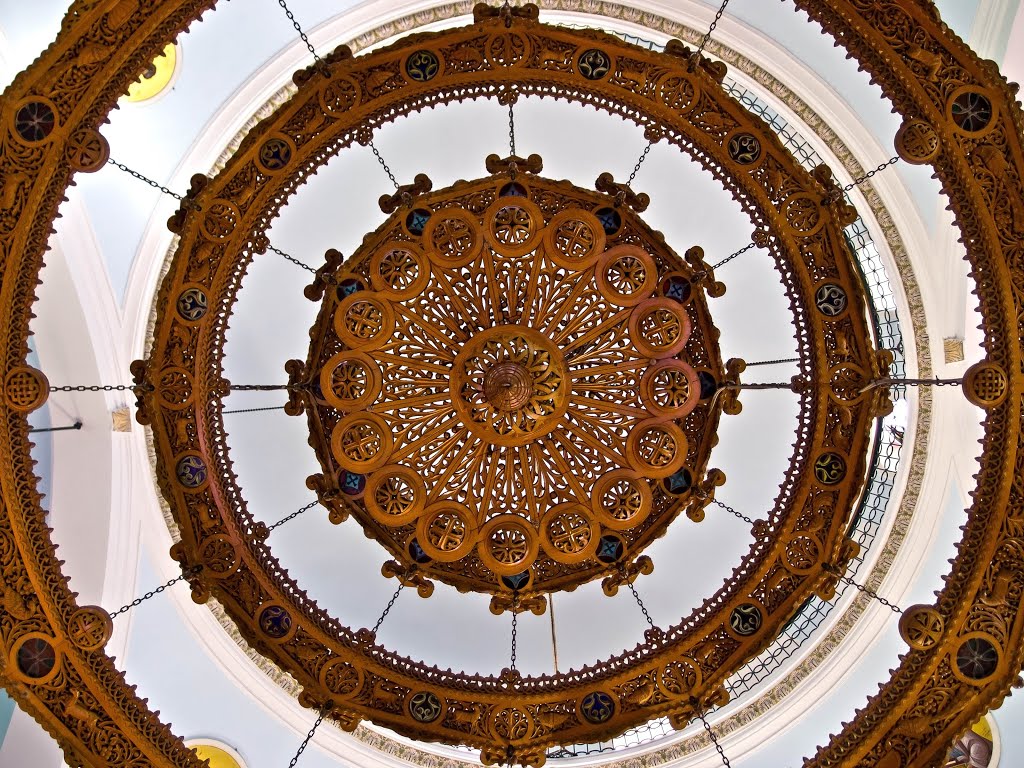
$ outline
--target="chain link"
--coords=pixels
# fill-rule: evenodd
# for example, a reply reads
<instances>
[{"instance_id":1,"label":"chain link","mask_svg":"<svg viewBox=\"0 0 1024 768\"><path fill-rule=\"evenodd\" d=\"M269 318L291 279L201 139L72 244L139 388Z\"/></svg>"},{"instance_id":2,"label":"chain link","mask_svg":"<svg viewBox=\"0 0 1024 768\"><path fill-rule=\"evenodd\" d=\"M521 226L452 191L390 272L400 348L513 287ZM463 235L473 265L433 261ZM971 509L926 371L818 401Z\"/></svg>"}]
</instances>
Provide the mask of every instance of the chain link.
<instances>
[{"instance_id":1,"label":"chain link","mask_svg":"<svg viewBox=\"0 0 1024 768\"><path fill-rule=\"evenodd\" d=\"M288 7L285 0L278 0L279 5L284 11L288 19L314 59L316 65L321 72L326 77L330 77L330 73L326 64L317 53L304 31L292 12Z\"/></svg>"},{"instance_id":2,"label":"chain link","mask_svg":"<svg viewBox=\"0 0 1024 768\"><path fill-rule=\"evenodd\" d=\"M731 764L718 741L716 736L704 716L702 712L698 712L698 716L704 728L713 744L721 759L723 764L727 768L731 768Z\"/></svg>"},{"instance_id":3,"label":"chain link","mask_svg":"<svg viewBox=\"0 0 1024 768\"><path fill-rule=\"evenodd\" d=\"M272 407L265 407L245 409L226 410L222 411L222 414L230 414L275 410L283 410L285 406L274 406Z\"/></svg>"},{"instance_id":4,"label":"chain link","mask_svg":"<svg viewBox=\"0 0 1024 768\"><path fill-rule=\"evenodd\" d=\"M128 391L134 388L130 385L93 385L89 386L83 385L74 386L68 385L66 386L53 386L49 387L49 392L96 392L103 391L107 392L112 391Z\"/></svg>"},{"instance_id":5,"label":"chain link","mask_svg":"<svg viewBox=\"0 0 1024 768\"><path fill-rule=\"evenodd\" d=\"M303 269L316 274L316 269L295 258L274 246L270 245L267 249L273 252L296 265Z\"/></svg>"},{"instance_id":6,"label":"chain link","mask_svg":"<svg viewBox=\"0 0 1024 768\"><path fill-rule=\"evenodd\" d=\"M515 123L514 116L514 102L510 101L508 105L509 121L509 133L510 155L514 157L516 153Z\"/></svg>"},{"instance_id":7,"label":"chain link","mask_svg":"<svg viewBox=\"0 0 1024 768\"><path fill-rule=\"evenodd\" d=\"M880 595L875 591L860 584L844 574L839 574L835 567L828 563L824 563L822 567L825 572L838 576L839 580L848 585L854 587L860 592L877 601L897 614L902 614L903 610Z\"/></svg>"},{"instance_id":8,"label":"chain link","mask_svg":"<svg viewBox=\"0 0 1024 768\"><path fill-rule=\"evenodd\" d=\"M186 579L196 575L202 570L201 564L183 569L182 574L146 593L142 596L123 606L109 615L111 619L128 611L155 596L163 592L170 587Z\"/></svg>"},{"instance_id":9,"label":"chain link","mask_svg":"<svg viewBox=\"0 0 1024 768\"><path fill-rule=\"evenodd\" d=\"M641 167L651 150L654 143L653 141L649 141L647 145L642 152L633 169L626 183L626 186L631 186Z\"/></svg>"},{"instance_id":10,"label":"chain link","mask_svg":"<svg viewBox=\"0 0 1024 768\"><path fill-rule=\"evenodd\" d=\"M375 635L394 605L398 597L406 585L400 583L399 586L394 593L371 631Z\"/></svg>"},{"instance_id":11,"label":"chain link","mask_svg":"<svg viewBox=\"0 0 1024 768\"><path fill-rule=\"evenodd\" d=\"M711 266L714 271L715 270L754 248L758 245L753 241L741 249L735 252L721 261Z\"/></svg>"},{"instance_id":12,"label":"chain link","mask_svg":"<svg viewBox=\"0 0 1024 768\"><path fill-rule=\"evenodd\" d=\"M371 139L369 146L377 160L388 176L395 189L399 190L399 185L394 175Z\"/></svg>"},{"instance_id":13,"label":"chain link","mask_svg":"<svg viewBox=\"0 0 1024 768\"><path fill-rule=\"evenodd\" d=\"M704 50L723 15L730 0L723 0L723 1L701 42L699 47L691 57L688 68L690 72L693 72Z\"/></svg>"},{"instance_id":14,"label":"chain link","mask_svg":"<svg viewBox=\"0 0 1024 768\"><path fill-rule=\"evenodd\" d=\"M857 186L873 177L879 172L896 163L901 159L899 156L893 156L888 160L854 180L853 182L843 187L843 192L849 192Z\"/></svg>"},{"instance_id":15,"label":"chain link","mask_svg":"<svg viewBox=\"0 0 1024 768\"><path fill-rule=\"evenodd\" d=\"M936 376L934 379L903 379L891 378L878 380L877 384L881 386L931 386L935 387L952 386L962 386L963 380L959 378L947 379L941 379Z\"/></svg>"},{"instance_id":16,"label":"chain link","mask_svg":"<svg viewBox=\"0 0 1024 768\"><path fill-rule=\"evenodd\" d=\"M645 618L651 629L657 629L650 614L639 595L639 594L632 582L627 581L627 585L641 610Z\"/></svg>"},{"instance_id":17,"label":"chain link","mask_svg":"<svg viewBox=\"0 0 1024 768\"><path fill-rule=\"evenodd\" d=\"M274 523L268 527L268 532L270 532L299 516L317 505L319 502L318 500L309 503L303 507Z\"/></svg>"},{"instance_id":18,"label":"chain link","mask_svg":"<svg viewBox=\"0 0 1024 768\"><path fill-rule=\"evenodd\" d=\"M754 525L754 520L740 513L730 506L716 499L712 499L712 503L725 510L737 518L751 525Z\"/></svg>"},{"instance_id":19,"label":"chain link","mask_svg":"<svg viewBox=\"0 0 1024 768\"><path fill-rule=\"evenodd\" d=\"M794 362L799 362L801 358L788 358L786 359L780 359L751 362L746 362L746 367L764 366Z\"/></svg>"},{"instance_id":20,"label":"chain link","mask_svg":"<svg viewBox=\"0 0 1024 768\"><path fill-rule=\"evenodd\" d=\"M510 665L510 670L515 672L517 668L517 630L518 618L519 596L517 591L513 596L512 617L511 644Z\"/></svg>"},{"instance_id":21,"label":"chain link","mask_svg":"<svg viewBox=\"0 0 1024 768\"><path fill-rule=\"evenodd\" d=\"M289 768L295 768L302 754L312 739L319 726L321 725L326 716L327 710L326 705L319 713L317 718L314 724L301 743L296 753L289 763Z\"/></svg>"},{"instance_id":22,"label":"chain link","mask_svg":"<svg viewBox=\"0 0 1024 768\"><path fill-rule=\"evenodd\" d=\"M202 210L201 206L151 179L139 173L125 165L110 158L107 162L112 165L165 194L170 196L179 201L184 205L198 211Z\"/></svg>"},{"instance_id":23,"label":"chain link","mask_svg":"<svg viewBox=\"0 0 1024 768\"><path fill-rule=\"evenodd\" d=\"M300 387L288 384L274 385L256 385L230 384L228 388L231 391L269 391L288 390L299 389Z\"/></svg>"}]
</instances>

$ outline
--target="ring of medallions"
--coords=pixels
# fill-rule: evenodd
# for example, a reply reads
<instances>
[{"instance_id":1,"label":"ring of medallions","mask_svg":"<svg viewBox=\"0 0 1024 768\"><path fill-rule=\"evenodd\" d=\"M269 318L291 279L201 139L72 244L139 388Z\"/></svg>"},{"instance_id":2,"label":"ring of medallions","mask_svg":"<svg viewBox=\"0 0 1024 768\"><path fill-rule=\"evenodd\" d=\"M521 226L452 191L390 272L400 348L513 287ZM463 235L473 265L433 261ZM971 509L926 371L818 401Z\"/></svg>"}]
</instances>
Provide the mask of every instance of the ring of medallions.
<instances>
[{"instance_id":1,"label":"ring of medallions","mask_svg":"<svg viewBox=\"0 0 1024 768\"><path fill-rule=\"evenodd\" d=\"M827 32L837 37L894 99L897 111L923 119L944 137L934 164L955 209L964 238L976 244L968 254L976 271L981 269L987 278L977 286L989 359L1003 371L1020 371L1020 340L1013 331L1024 300L1013 279L1024 269L1012 246L1024 236L1011 213L1021 206L1020 112L1005 82L941 24L933 9L908 5L901 10L910 24L893 23L888 4L863 5L847 1L796 0ZM0 233L5 243L3 281L30 288L7 291L2 322L9 360L23 361L34 285L51 224L68 178L67 146L70 114L84 115L85 128L98 129L115 99L138 74L134 61L147 61L214 1L168 0L145 9L146 25L103 26L103 36L94 34L106 21L103 7L69 16L58 40L11 87L1 113L8 138L25 149L0 157L6 176L24 179L10 206L16 225ZM940 751L1004 690L1020 665L1024 646L1020 641L1021 595L1012 593L996 607L1002 627L966 650L985 657L990 646L1004 652L995 674L982 688L948 676L950 643L959 642L965 622L973 621L974 608L954 613L958 623L926 658L912 652L875 700L808 765L836 766L862 762L916 765L934 762ZM573 66L596 45L613 54L605 57L588 55L583 68L560 72L535 53L518 58L516 72L485 72L481 79L514 78L521 93L532 92L531 71L545 69L543 89L572 88L571 98L622 111L630 117L641 114L669 128L669 140L684 147L694 146L713 157L725 183L738 194L759 224L776 223L779 198L762 192L719 151L718 136L705 136L661 108L689 110L700 94L713 93L712 103L722 98L715 83L699 70L692 74L655 53L636 50L613 38L552 29L517 17L515 34L530 42L530 50L543 51L545 41L556 40L561 50L569 50ZM247 239L254 228L252 213L275 208L266 202L281 191L279 181L269 184L257 174L257 197L236 210L219 203L211 191L203 201L215 217L197 224L196 217L187 216L181 254L161 291L158 307L161 315L152 366L161 367L169 333L192 350L199 335L210 336L208 319L189 331L169 315L183 283L202 275L187 259L200 235L218 277L203 286L212 289L210 307L221 316L235 289L225 283L226 274L245 267L248 250L226 247L225 240ZM987 412L985 441L974 508L969 513L962 552L994 552L1015 535L1001 522L1021 512L1020 494L1008 497L1010 485L1024 474L1015 466L1022 447L1019 414L1005 404L1019 402L1020 378L1012 375L1006 383L1010 396ZM76 649L64 648L55 695L66 697L87 678L90 686L109 693L99 712L103 728L124 734L123 738L147 754L160 755L160 765L193 765L193 758L116 675L109 660L98 666L85 660ZM21 536L14 559L4 562L4 578L9 584L31 574L35 583L49 585L47 598L57 605L74 607L74 599L61 578L59 565L41 527L39 535ZM946 619L954 618L953 605L975 605L980 612L992 611L979 595L981 576L996 563L989 557L975 557L953 572L936 606ZM44 514L32 482L5 460L4 523L24 532L26 526L41 526ZM362 65L417 50L429 36L420 36L415 46L399 45L378 57L334 64L335 75L326 83L310 77L305 91L283 110L289 115L310 99L319 106L329 86L360 79ZM160 484L176 512L187 507L174 478L176 459L198 442L191 434L178 440L158 438ZM70 92L62 84L70 69L78 66L71 52L81 39L102 37L113 54L97 63L85 86ZM439 71L427 56L413 68L424 77L391 92L370 94L375 107L390 98L406 112L425 100L424 80L437 89ZM72 716L25 695L40 683L36 678L10 682L20 702L55 732L66 719L69 727L76 727ZM927 693L937 691L958 708L947 717L930 712L929 726L916 735L893 731L921 703L936 700ZM205 359L196 372L196 402L216 401L222 386L215 361L200 344ZM753 129L768 156L761 161L796 177L796 186L821 191L793 168L772 138ZM328 134L352 137L351 125L370 112L350 110L364 95L347 91ZM632 70L612 82L602 69L622 66L627 57L615 54L625 53L633 67L651 67L652 86L643 96L630 90L628 83L637 83ZM3 428L16 462L29 467L28 445L23 439L25 418L10 410L20 429ZM937 68L889 67L889 60L906 62L896 50L908 44L936 59ZM413 728L399 717L378 715L393 727L430 738L465 738L465 734ZM236 526L205 489L200 491L206 509L220 515L214 533ZM220 190L235 172L250 168L253 145L230 163L225 178L213 186ZM217 587L236 620L247 611L231 594L231 583ZM486 680L476 682L472 698L486 709L494 706ZM671 711L663 706L616 722L621 728ZM829 358L828 351L804 351L807 372L824 370L817 357ZM585 740L585 729L557 732L549 743ZM55 635L64 635L62 620L30 607L46 627L53 621ZM793 241L783 235L775 257L797 256ZM82 743L77 748L98 763L106 760L102 749ZM769 626L777 627L792 603L782 602L769 618ZM467 40L472 36L453 30L432 38L436 42ZM491 39L505 34L498 19L478 23L490 31ZM727 124L742 125L746 116L740 110L725 115ZM473 96L472 76L463 76L460 94ZM955 106L950 105L965 93L981 93L992 105L968 97ZM249 573L254 557L246 550L240 573ZM996 185L991 185L991 162L1002 162ZM188 530L185 549L196 550L195 534ZM27 104L46 106L47 110L21 114ZM205 430L223 431L216 414ZM673 653L685 654L686 641L671 644ZM796 210L795 222L806 225L806 210ZM287 667L286 645L274 657ZM722 669L708 672L716 685L721 679ZM851 307L860 306L861 294L849 296ZM796 308L802 323L807 315L801 301ZM375 716L368 704L358 709L365 716ZM823 280L831 269L813 266ZM806 461L796 461L792 468L807 470ZM955 603L946 598L968 588ZM284 578L282 570L270 568L276 578ZM292 167L307 164L308 160L294 159ZM43 163L48 150L57 159ZM799 260L790 259L792 266L800 273ZM375 667L388 675L386 662ZM979 146L976 137L985 135L987 142ZM146 409L160 409L158 404L147 402ZM51 94L45 101L32 93ZM214 481L220 486L220 463ZM491 754L494 742L484 739Z\"/></svg>"},{"instance_id":2,"label":"ring of medallions","mask_svg":"<svg viewBox=\"0 0 1024 768\"><path fill-rule=\"evenodd\" d=\"M393 425L391 446L400 446L402 469L431 500L447 506L444 514L420 516L421 505L395 515L393 467L368 470L365 494L342 501L356 520L397 559L412 567L411 540L429 559L414 563L421 572L467 590L496 592L509 588L501 581L528 572L531 592L570 587L604 574L608 563L594 557L605 520L608 530L621 532L625 548L638 554L675 516L687 499L652 490L663 470L647 477L635 471L626 451L632 429L645 416L658 422L658 431L677 436L670 471L687 461L692 474L704 471L718 416L708 391L702 393L696 368L723 372L704 295L682 302L643 296L659 292L657 276L638 281L645 291L637 307L610 302L598 284L595 267L609 238L592 212L606 203L603 195L535 177L520 178L516 206L537 216L538 232L530 255L496 240L478 244L475 233L486 230L488 216L499 216L506 176L465 183L416 198L417 224L410 229L408 212L399 211L367 238L341 270L359 285L369 286L381 248L393 252L401 241L428 258L429 277L420 292L401 301L358 289L342 299L326 294L314 329L306 370L319 375L322 393L310 418L311 440L327 478L353 471L350 456L338 461L325 437L362 410ZM691 270L629 211L622 212L615 237L632 243L615 250L662 273L689 275ZM338 397L329 398L328 376L357 354L387 382L374 399L338 409ZM620 478L637 486L619 499L613 512L591 511L597 481ZM531 531L505 530L485 546L489 519L512 513L529 521ZM358 317L371 325L373 344L367 347L364 333L353 339L352 311L361 306ZM582 504L584 514L547 519L551 509ZM637 327L636 316L646 302L653 302L651 321ZM384 515L377 491L383 489L392 512ZM528 558L503 562L517 545ZM646 342L628 343L638 327L649 337ZM386 315L394 338L377 334ZM543 465L555 449L561 454L555 467ZM343 349L354 339L359 352Z\"/></svg>"}]
</instances>

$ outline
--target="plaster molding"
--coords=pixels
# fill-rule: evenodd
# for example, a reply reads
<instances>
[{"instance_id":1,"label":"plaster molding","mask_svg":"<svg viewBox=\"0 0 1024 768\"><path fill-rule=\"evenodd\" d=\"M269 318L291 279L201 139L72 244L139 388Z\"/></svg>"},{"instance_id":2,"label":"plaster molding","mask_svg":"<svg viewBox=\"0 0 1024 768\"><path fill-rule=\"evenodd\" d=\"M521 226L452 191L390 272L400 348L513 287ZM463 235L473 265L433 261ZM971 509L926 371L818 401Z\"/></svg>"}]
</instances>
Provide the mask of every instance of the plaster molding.
<instances>
[{"instance_id":1,"label":"plaster molding","mask_svg":"<svg viewBox=\"0 0 1024 768\"><path fill-rule=\"evenodd\" d=\"M800 663L762 695L715 725L716 731L740 739L740 730L770 712L776 728L784 714L781 702L793 705L797 699L816 694L822 683L809 677L818 670L840 669L859 653L851 639L870 640L877 630L870 621L858 624L872 606L858 596ZM707 49L781 103L812 131L852 178L864 172L857 152L802 98L753 61L714 39ZM876 190L866 184L861 192L888 244L889 262L898 269L907 291L902 301L913 324L916 349L908 350L914 370L929 376L931 355L926 335L924 310L912 263L897 227ZM253 672L260 671L261 702L269 678L276 684L273 701L294 691L295 682L243 645L233 625L215 607L209 612L182 611L212 654L209 626L226 624L220 638L232 638L233 652L215 656L241 684L253 684ZM899 546L907 536L921 486L925 457L924 440L913 440L914 453L908 462L903 499L867 582L877 586L891 569ZM620 23L624 21L696 44L703 34L677 20L602 0L556 0L552 7L557 11L596 14ZM459 2L433 8L423 7L404 17L394 18L372 31L363 31L350 42L357 51L416 27L439 24L470 11L472 2ZM433 767L474 762L459 759L453 750L426 751L366 728L359 728L355 738L375 755L389 754L401 764L413 763ZM273 73L298 68L295 64L280 66L279 61L302 60L306 52L297 43L249 82L220 114L235 115L258 89L269 94L260 111L268 112L292 94L291 84L276 90L269 84L282 82ZM617 752L611 765L638 768L670 762L686 765L685 757L702 748L706 735L688 738L668 737L673 740ZM216 171L260 117L256 116L238 127L236 137L214 161L204 164L201 159L213 156L212 143L224 132L209 130L185 158L176 177L186 168L211 167ZM132 313L141 313L145 297L152 295L166 264L139 265L139 276L133 271L130 287ZM144 252L174 252L170 236L156 237L152 222L144 242ZM924 390L912 431L926 435L930 421L931 401ZM314 30L315 39L338 39L328 32L334 28L355 29L347 14ZM329 738L338 755L353 761L353 738ZM855 125L847 108L834 95L825 113L852 119L838 125ZM288 722L308 725L295 705L272 710ZM910 198L896 181L882 185L901 202ZM595 758L564 761L572 766L608 762L606 755ZM878 147L865 139L856 147L874 157ZM379 13L378 3L357 8L359 14ZM737 26L731 33L738 45L745 45ZM163 240L163 251L150 251L149 246ZM805 68L794 63L794 73L806 74ZM777 52L767 47L760 52L767 57ZM816 98L814 107L830 101L826 98ZM137 327L149 331L150 322L140 322ZM827 84L818 82L820 91L827 96ZM136 348L141 350L145 336L136 339ZM219 651L227 650L219 640L213 640ZM162 536L170 542L166 527ZM676 19L683 15L673 8ZM188 597L174 596L183 603Z\"/></svg>"},{"instance_id":2,"label":"plaster molding","mask_svg":"<svg viewBox=\"0 0 1024 768\"><path fill-rule=\"evenodd\" d=\"M968 44L981 58L990 59L1001 58L1006 50L1006 39L1005 30L1012 25L1018 9L1019 0L985 0L979 8L967 40Z\"/></svg>"},{"instance_id":3,"label":"plaster molding","mask_svg":"<svg viewBox=\"0 0 1024 768\"><path fill-rule=\"evenodd\" d=\"M81 195L73 194L63 206L55 235L55 244L63 253L84 315L98 374L98 383L123 383L128 365L122 348L123 328L119 309L106 265ZM107 529L108 536L101 602L106 605L119 604L131 599L135 589L135 564L138 559L138 539L137 524L133 524L130 500L133 474L131 470L132 451L126 441L115 436L111 441L110 505ZM124 392L108 392L103 395L108 412L127 404ZM118 640L111 646L114 652L123 652L124 633L118 633Z\"/></svg>"}]
</instances>

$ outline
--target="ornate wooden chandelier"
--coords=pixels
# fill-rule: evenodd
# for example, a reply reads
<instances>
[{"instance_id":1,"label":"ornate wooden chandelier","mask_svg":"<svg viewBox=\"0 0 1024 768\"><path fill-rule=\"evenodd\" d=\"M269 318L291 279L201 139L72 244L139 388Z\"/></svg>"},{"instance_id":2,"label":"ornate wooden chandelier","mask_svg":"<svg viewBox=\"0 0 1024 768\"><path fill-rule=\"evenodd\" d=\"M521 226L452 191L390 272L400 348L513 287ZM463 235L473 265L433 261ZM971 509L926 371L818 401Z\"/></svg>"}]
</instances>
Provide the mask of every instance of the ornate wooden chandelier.
<instances>
[{"instance_id":1,"label":"ornate wooden chandelier","mask_svg":"<svg viewBox=\"0 0 1024 768\"><path fill-rule=\"evenodd\" d=\"M721 405L712 401L724 372L706 303L690 268L626 206L617 207L607 196L516 171L518 182L508 172L409 200L329 280L306 368L291 364L292 374L315 384L308 396L310 433L324 472L309 479L334 522L352 515L399 560L392 569L438 577L463 590L518 593L524 600L577 585L635 557L694 498L690 491L705 469Z\"/></svg>"},{"instance_id":2,"label":"ornate wooden chandelier","mask_svg":"<svg viewBox=\"0 0 1024 768\"><path fill-rule=\"evenodd\" d=\"M769 642L810 594L829 595L856 549L844 534L864 475L869 426L886 408L886 357L872 349L860 280L840 230L852 217L827 169L804 172L764 123L722 91L721 69L675 42L663 54L635 48L611 36L541 25L535 8L480 8L471 26L407 39L358 59L342 49L296 77L297 95L254 130L220 175L198 178L170 225L181 243L160 290L152 354L135 367L140 421L152 425L160 484L183 535L171 554L186 566L197 602L216 596L251 644L302 683L302 700L350 730L364 717L416 739L476 745L485 762L543 763L547 746L602 740L661 715L679 726L725 698L723 681ZM523 95L556 96L619 114L699 160L742 203L776 262L793 311L800 347L798 438L782 494L743 564L702 609L622 656L567 674L530 678L511 669L490 677L438 670L398 656L314 605L272 557L231 472L221 402L231 386L221 376L225 328L247 264L268 247L265 228L305 177L382 124L428 105L484 96L508 103ZM429 595L432 578L492 595L492 610L543 610L542 594L604 576L610 592L649 567L641 552L685 508L694 521L722 478L706 468L721 410L736 413L739 362L723 367L706 298L723 290L697 248L681 258L641 221L643 201L607 177L592 192L542 178L538 161L512 157L488 162L489 176L432 193L423 179L381 204L390 217L345 264L332 252L306 295L322 303L307 361L288 364L291 413L305 413L322 472L309 480L335 523L352 514L395 558L385 571ZM1021 590L984 588L1020 563L1020 349L1022 218L1020 112L1004 82L944 29L927 4L799 1L881 81L906 119L896 147L908 162L933 162L957 210L976 274L989 358L965 381L971 400L990 409L979 483L961 554L936 606L916 610L900 626L913 648L884 690L811 765L931 766L946 743L1004 691L1021 663ZM4 209L0 213L5 369L0 536L4 584L38 599L0 617L6 685L60 740L73 762L190 766L194 759L126 686L102 648L110 626L101 609L79 609L60 576L31 475L25 413L46 400L48 382L24 362L32 293L52 219L72 172L97 170L107 158L99 126L117 96L169 39L214 2L168 0L126 15L115 4L80 3L53 47L10 88L2 106ZM84 64L74 51L87 38L110 53ZM901 54L912 44L938 65Z\"/></svg>"}]
</instances>

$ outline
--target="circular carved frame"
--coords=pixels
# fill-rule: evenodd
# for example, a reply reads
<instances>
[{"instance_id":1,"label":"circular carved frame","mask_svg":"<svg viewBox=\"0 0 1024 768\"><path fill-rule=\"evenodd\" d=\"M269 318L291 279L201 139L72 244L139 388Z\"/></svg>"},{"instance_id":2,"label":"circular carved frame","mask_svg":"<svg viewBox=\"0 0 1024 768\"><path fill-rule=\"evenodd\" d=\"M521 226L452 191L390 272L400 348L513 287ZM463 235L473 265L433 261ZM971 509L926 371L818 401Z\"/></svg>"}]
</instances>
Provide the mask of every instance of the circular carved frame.
<instances>
[{"instance_id":1,"label":"circular carved frame","mask_svg":"<svg viewBox=\"0 0 1024 768\"><path fill-rule=\"evenodd\" d=\"M985 708L1002 697L1021 664L1022 600L1020 584L1005 575L1021 572L1021 517L1024 512L1024 472L1020 466L1021 320L1024 301L1024 200L1022 196L1021 112L1009 88L990 63L982 62L942 24L930 2L797 1L879 81L904 118L922 120L937 134L939 150L931 160L955 210L977 282L988 359L1009 373L1006 397L989 411L978 487L959 555L935 606L945 619L946 633L933 649L908 653L878 695L808 764L910 766L937 764L946 745ZM163 46L214 2L169 0L114 21L107 5L86 1L74 4L55 43L7 91L0 115L4 150L0 157L4 183L0 214L0 256L3 260L1 328L6 374L24 365L33 290L53 218L73 172L87 167L63 149L83 145L81 132L96 131L117 98ZM0 521L0 563L6 588L24 596L16 614L0 616L0 634L10 650L29 634L59 647L57 675L32 680L4 667L4 681L12 695L58 739L71 761L98 764L196 765L193 755L148 711L102 651L83 651L66 643L68 624L77 607L62 577L46 528L32 470L24 408L5 394L0 444L4 513ZM983 679L952 672L959 648L982 635L999 662ZM27 144L16 136L16 116L31 101L53 110L48 134ZM966 92L983 94L991 106L987 124L960 123L952 106ZM77 52L84 44L108 47L110 56L83 64Z\"/></svg>"},{"instance_id":2,"label":"circular carved frame","mask_svg":"<svg viewBox=\"0 0 1024 768\"><path fill-rule=\"evenodd\" d=\"M407 38L381 51L353 59L344 48L332 54L330 78L313 71L297 73L298 93L254 130L217 178L197 178L187 204L169 224L182 238L159 294L153 346L142 377L148 386L138 418L154 426L158 481L179 526L181 540L171 552L184 565L206 567L194 586L196 600L215 595L251 645L301 681L305 705L328 708L346 729L365 717L412 738L478 746L487 765L508 759L540 765L549 746L602 741L655 717L668 716L682 728L698 710L725 702L724 679L764 648L812 593L830 594L836 579L822 565L844 567L856 550L844 537L865 470L869 430L878 402L857 392L821 394L838 366L863 384L878 377L886 361L872 351L862 287L840 228L854 217L825 170L806 173L770 129L724 92L712 64L688 73L688 50L664 54L635 48L610 35L545 26L527 6L507 24L492 11L479 8L474 26ZM742 565L700 609L643 646L577 671L526 679L512 673L486 677L439 669L396 655L319 609L293 581L265 544L266 528L252 519L232 473L220 404L230 385L221 376L225 329L245 270L254 254L266 250L268 224L310 172L384 122L423 107L463 98L550 95L589 104L629 119L687 152L720 180L764 233L789 299L801 351L801 404L795 449L781 496ZM390 428L378 413L355 411L339 421L331 436L352 435L353 445L390 443ZM359 686L338 690L324 675L341 664L363 675ZM687 257L712 296L720 290L710 267L692 250ZM428 721L407 705L429 695L446 704ZM373 259L400 252L424 258L421 248L389 239ZM345 470L360 473L382 468L361 458ZM196 289L204 292L203 315L192 311ZM736 413L735 393L724 392L721 400ZM315 485L320 489L338 478L327 471ZM293 380L314 374L289 367ZM403 283L398 298L414 291ZM182 378L191 384L183 400Z\"/></svg>"}]
</instances>

